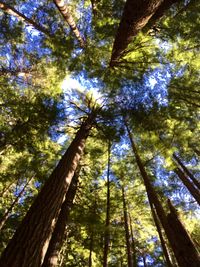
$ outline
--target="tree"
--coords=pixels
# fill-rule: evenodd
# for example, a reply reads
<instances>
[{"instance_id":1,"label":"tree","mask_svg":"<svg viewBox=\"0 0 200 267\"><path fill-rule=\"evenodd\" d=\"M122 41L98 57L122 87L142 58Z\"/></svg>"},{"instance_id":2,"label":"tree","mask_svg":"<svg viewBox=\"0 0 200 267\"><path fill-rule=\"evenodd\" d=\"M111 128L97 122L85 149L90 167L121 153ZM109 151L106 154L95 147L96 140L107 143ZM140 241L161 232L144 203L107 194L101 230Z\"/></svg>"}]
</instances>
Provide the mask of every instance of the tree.
<instances>
[{"instance_id":1,"label":"tree","mask_svg":"<svg viewBox=\"0 0 200 267\"><path fill-rule=\"evenodd\" d=\"M128 221L128 214L126 205L125 192L123 185L121 186L122 190L123 207L124 217L124 225L126 237L127 256L128 260L128 266L131 267L133 266L133 262L131 250L130 237Z\"/></svg>"},{"instance_id":2,"label":"tree","mask_svg":"<svg viewBox=\"0 0 200 267\"><path fill-rule=\"evenodd\" d=\"M11 7L6 11L0 8L0 75L0 143L1 147L0 156L1 173L0 188L3 197L0 202L0 214L4 215L9 207L14 207L1 231L0 244L1 252L7 246L8 240L11 240L2 257L6 256L6 265L29 266L56 264L62 267L102 266L104 255L105 227L107 207L109 206L109 250L107 260L109 267L131 265L131 259L134 266L150 266L159 267L167 264L185 266L198 262L197 250L200 236L197 204L194 200L192 194L198 199L199 141L199 22L200 2L195 0L181 1L174 0L127 2L123 0L101 1L82 0L68 1L67 5L62 1L9 0L2 4ZM80 163L81 168L73 207L68 214L70 203L65 205L68 197L72 200L62 169L54 180L51 174L67 147L71 147L73 137L82 123L81 130L93 112L98 115L90 125L97 129L84 131L85 135L82 145L88 136L84 154ZM112 140L112 162L109 173L109 183L106 183L108 170L107 147L108 140ZM108 68L112 50L116 44L120 46L119 58L111 64L113 68ZM78 39L73 37L73 30L78 30L78 37L88 41L83 50L77 43ZM128 28L133 30L132 26L138 26L132 41L127 44ZM130 134L134 133L132 143L125 130L123 116L127 118ZM72 17L74 29L67 27L63 19ZM51 37L34 28L34 24L42 27L50 33ZM121 31L124 21L129 21L119 39L112 42ZM71 161L82 153L76 157L73 149L69 150L68 155ZM22 189L32 176L31 182L20 195ZM175 172L176 168L184 181L185 186ZM61 11L54 3L62 4ZM74 180L73 172L67 178ZM99 102L103 103L103 109L99 109ZM173 200L173 204L167 204L168 199ZM136 9L126 8L134 4ZM92 94L98 96L93 102ZM18 263L9 263L15 259ZM139 15L133 18L132 13ZM178 156L178 160L173 155Z\"/></svg>"},{"instance_id":3,"label":"tree","mask_svg":"<svg viewBox=\"0 0 200 267\"><path fill-rule=\"evenodd\" d=\"M80 33L72 16L70 13L69 9L65 3L64 4L64 0L54 0L54 2L57 7L64 18L70 27L81 46L82 47L86 46L85 45L85 43Z\"/></svg>"},{"instance_id":4,"label":"tree","mask_svg":"<svg viewBox=\"0 0 200 267\"><path fill-rule=\"evenodd\" d=\"M31 19L25 16L14 8L7 4L1 1L0 2L0 8L2 9L9 14L14 16L18 18L19 20L24 22L32 26L40 32L41 32L50 37L52 36L48 30L44 27L38 24Z\"/></svg>"},{"instance_id":5,"label":"tree","mask_svg":"<svg viewBox=\"0 0 200 267\"><path fill-rule=\"evenodd\" d=\"M162 13L172 5L175 1L158 1L160 0L144 1L140 2L136 1L131 1L127 0L125 5L122 17L115 39L110 64L111 67L115 66L119 59L123 54L123 53L135 35L137 35L140 30L145 26L155 13L154 19L159 19L161 15L160 12Z\"/></svg>"},{"instance_id":6,"label":"tree","mask_svg":"<svg viewBox=\"0 0 200 267\"><path fill-rule=\"evenodd\" d=\"M77 188L79 173L80 172L76 171L73 177L68 190L64 201L61 207L61 208L51 239L42 266L45 267L50 267L57 266L58 264L58 258L62 245L66 228L67 223L69 220L69 214L72 207L73 201L74 200Z\"/></svg>"},{"instance_id":7,"label":"tree","mask_svg":"<svg viewBox=\"0 0 200 267\"><path fill-rule=\"evenodd\" d=\"M185 175L183 171L179 168L177 168L176 170L175 168L175 173L176 173L183 183L187 188L190 192L191 194L200 206L200 196L199 192L191 182Z\"/></svg>"},{"instance_id":8,"label":"tree","mask_svg":"<svg viewBox=\"0 0 200 267\"><path fill-rule=\"evenodd\" d=\"M194 262L194 266L199 265L200 259L198 252L195 247L190 237L185 229L179 220L174 211L175 210L170 201L170 208L170 212L167 216L152 186L145 169L143 165L140 157L138 153L129 129L125 119L125 123L130 140L137 164L143 178L144 182L146 188L149 201L154 205L157 213L164 229L179 265L185 267ZM173 225L173 219L177 226L176 230L174 230ZM178 231L183 232L180 239L179 233L177 236ZM185 251L186 257L183 257L182 252ZM189 245L192 251L188 251L188 247ZM173 237L177 235L176 240ZM178 230L179 226L180 227L179 231Z\"/></svg>"},{"instance_id":9,"label":"tree","mask_svg":"<svg viewBox=\"0 0 200 267\"><path fill-rule=\"evenodd\" d=\"M183 170L188 176L197 188L200 190L200 184L196 179L194 176L187 168L182 162L180 158L175 154L173 154L173 157Z\"/></svg>"},{"instance_id":10,"label":"tree","mask_svg":"<svg viewBox=\"0 0 200 267\"><path fill-rule=\"evenodd\" d=\"M28 186L32 179L32 176L31 179L28 180L25 184L22 189L18 194L15 199L10 206L6 211L2 218L1 217L0 224L0 232L1 230L5 224L14 207L17 203L24 192L27 186Z\"/></svg>"},{"instance_id":11,"label":"tree","mask_svg":"<svg viewBox=\"0 0 200 267\"><path fill-rule=\"evenodd\" d=\"M104 242L104 249L103 262L103 266L106 267L108 266L108 254L109 250L110 236L110 200L110 170L111 158L110 160L111 154L111 144L109 139L108 150L108 158L107 175L107 185L106 208L106 220L105 225Z\"/></svg>"},{"instance_id":12,"label":"tree","mask_svg":"<svg viewBox=\"0 0 200 267\"><path fill-rule=\"evenodd\" d=\"M77 133L75 138L58 164L40 192L40 193L22 222L20 226L4 252L0 261L2 266L22 265L38 266L42 263L57 219L59 215L59 211L72 178L85 145L85 141L93 124L96 115L95 111L83 122L80 129ZM32 246L30 247L27 245L30 241L32 239ZM35 228L36 221L39 227ZM15 247L17 243L19 247ZM36 240L39 239L39 244Z\"/></svg>"}]
</instances>

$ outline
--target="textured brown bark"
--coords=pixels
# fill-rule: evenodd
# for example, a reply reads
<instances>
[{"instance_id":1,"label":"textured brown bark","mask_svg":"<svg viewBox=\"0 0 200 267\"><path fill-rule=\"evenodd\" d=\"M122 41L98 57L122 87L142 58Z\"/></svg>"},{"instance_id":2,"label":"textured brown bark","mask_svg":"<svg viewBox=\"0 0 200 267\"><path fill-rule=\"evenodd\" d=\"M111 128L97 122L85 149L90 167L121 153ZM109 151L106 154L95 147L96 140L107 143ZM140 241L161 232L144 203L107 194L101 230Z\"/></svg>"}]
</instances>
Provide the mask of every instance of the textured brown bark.
<instances>
[{"instance_id":1,"label":"textured brown bark","mask_svg":"<svg viewBox=\"0 0 200 267\"><path fill-rule=\"evenodd\" d=\"M23 220L20 226L4 251L0 260L0 267L39 267L42 263L47 250L54 227L58 217L61 206L64 200L73 176L76 169L85 146L85 142L93 125L95 117L95 113L93 113L84 121L71 144L41 190L36 199Z\"/></svg>"},{"instance_id":2,"label":"textured brown bark","mask_svg":"<svg viewBox=\"0 0 200 267\"><path fill-rule=\"evenodd\" d=\"M110 160L111 146L109 141L108 150L108 158L107 175L107 196L106 213L105 231L104 236L104 245L103 262L103 267L107 267L108 266L108 262L107 261L109 248L110 236L110 229L109 231L110 223Z\"/></svg>"},{"instance_id":3,"label":"textured brown bark","mask_svg":"<svg viewBox=\"0 0 200 267\"><path fill-rule=\"evenodd\" d=\"M171 202L168 199L168 204L170 212L167 216L168 222L171 228L172 229L177 240L179 245L179 252L180 256L179 263L178 261L179 266L192 267L199 267L200 265L200 256L198 253L192 240L178 217L177 213Z\"/></svg>"},{"instance_id":4,"label":"textured brown bark","mask_svg":"<svg viewBox=\"0 0 200 267\"><path fill-rule=\"evenodd\" d=\"M82 48L83 47L85 46L85 42L81 36L81 35L72 16L70 13L69 9L65 3L64 0L54 0L54 2L56 6L62 15L63 17L70 27L75 36L79 42Z\"/></svg>"},{"instance_id":5,"label":"textured brown bark","mask_svg":"<svg viewBox=\"0 0 200 267\"><path fill-rule=\"evenodd\" d=\"M159 221L159 220L152 204L151 202L150 205L152 213L153 218L158 232L162 248L165 259L167 266L168 267L173 267L173 266L171 262L170 258L167 248L166 244L165 246L165 241L163 236L161 227Z\"/></svg>"},{"instance_id":6,"label":"textured brown bark","mask_svg":"<svg viewBox=\"0 0 200 267\"><path fill-rule=\"evenodd\" d=\"M7 4L2 1L0 1L0 8L9 14L16 17L20 20L32 26L39 31L45 34L46 35L51 37L52 36L48 31L48 30L43 27L40 25L39 25L31 19L28 18L24 15L18 11L14 8Z\"/></svg>"},{"instance_id":7,"label":"textured brown bark","mask_svg":"<svg viewBox=\"0 0 200 267\"><path fill-rule=\"evenodd\" d=\"M127 257L128 263L128 267L133 267L132 253L131 248L130 237L128 221L128 215L127 210L126 199L125 194L124 187L123 184L121 188L122 190L122 194L123 206L124 220L124 224L126 240Z\"/></svg>"},{"instance_id":8,"label":"textured brown bark","mask_svg":"<svg viewBox=\"0 0 200 267\"><path fill-rule=\"evenodd\" d=\"M77 186L79 173L75 172L66 195L65 200L62 205L61 208L58 219L49 244L48 249L46 253L42 267L54 267L58 266L58 259L63 242L63 238L64 240L66 226L69 219L70 211L72 207L74 198L77 190Z\"/></svg>"},{"instance_id":9,"label":"textured brown bark","mask_svg":"<svg viewBox=\"0 0 200 267\"><path fill-rule=\"evenodd\" d=\"M1 217L0 222L0 232L1 230L5 224L7 220L12 212L13 209L18 202L20 198L24 192L27 187L30 183L33 178L30 179L26 182L24 186L17 196L16 195L15 199L10 206L6 211L4 215Z\"/></svg>"},{"instance_id":10,"label":"textured brown bark","mask_svg":"<svg viewBox=\"0 0 200 267\"><path fill-rule=\"evenodd\" d=\"M167 237L174 253L177 261L179 265L179 267L195 267L199 266L200 262L200 259L198 253L192 243L190 243L192 246L191 250L187 250L187 244L189 244L189 243L187 235L184 235L186 239L185 238L185 242L181 242L181 239L179 238L179 231L181 232L183 231L181 228L181 224L177 224L177 231L174 231L173 224L173 218L171 215L171 223L168 215L166 215L164 210L152 185L143 164L138 152L126 120L124 120L127 130L131 144L133 152L135 156L136 162L140 171L141 175L143 179L147 194L149 201L150 202L154 205L156 212L163 227L165 231ZM186 257L183 257L182 253L185 253ZM178 225L180 228L178 232ZM176 216L176 220L178 221L178 219ZM189 266L188 262L191 262Z\"/></svg>"},{"instance_id":11,"label":"textured brown bark","mask_svg":"<svg viewBox=\"0 0 200 267\"><path fill-rule=\"evenodd\" d=\"M148 28L149 28L155 25L156 22L163 17L167 10L174 4L178 2L184 2L181 0L164 0L154 14L151 18L146 26Z\"/></svg>"},{"instance_id":12,"label":"textured brown bark","mask_svg":"<svg viewBox=\"0 0 200 267\"><path fill-rule=\"evenodd\" d=\"M197 180L194 176L183 163L179 157L178 157L174 152L173 157L175 160L180 166L187 175L192 181L196 187L200 190L200 182L198 181Z\"/></svg>"},{"instance_id":13,"label":"textured brown bark","mask_svg":"<svg viewBox=\"0 0 200 267\"><path fill-rule=\"evenodd\" d=\"M111 67L114 67L120 58L130 42L132 41L133 37L137 35L140 30L147 24L149 20L153 15L164 0L127 0L124 9L118 30L115 39L113 47L111 59L110 64Z\"/></svg>"},{"instance_id":14,"label":"textured brown bark","mask_svg":"<svg viewBox=\"0 0 200 267\"><path fill-rule=\"evenodd\" d=\"M191 195L192 195L199 205L200 205L200 191L197 189L195 187L190 180L186 177L184 173L180 168L176 168L175 171L175 172L178 176L182 182L187 188Z\"/></svg>"},{"instance_id":15,"label":"textured brown bark","mask_svg":"<svg viewBox=\"0 0 200 267\"><path fill-rule=\"evenodd\" d=\"M130 228L131 232L131 238L132 252L133 266L133 267L137 267L137 262L136 251L136 247L134 238L133 231L132 222L130 214L129 215Z\"/></svg>"}]
</instances>

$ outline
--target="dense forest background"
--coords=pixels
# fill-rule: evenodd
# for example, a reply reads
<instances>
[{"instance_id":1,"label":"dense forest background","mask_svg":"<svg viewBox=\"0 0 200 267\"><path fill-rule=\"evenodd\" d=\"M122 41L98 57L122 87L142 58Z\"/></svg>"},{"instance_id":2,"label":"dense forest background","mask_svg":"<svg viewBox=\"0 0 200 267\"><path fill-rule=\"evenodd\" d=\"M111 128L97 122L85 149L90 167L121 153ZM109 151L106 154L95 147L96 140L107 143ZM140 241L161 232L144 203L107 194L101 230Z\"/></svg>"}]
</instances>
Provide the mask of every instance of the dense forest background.
<instances>
[{"instance_id":1,"label":"dense forest background","mask_svg":"<svg viewBox=\"0 0 200 267\"><path fill-rule=\"evenodd\" d=\"M199 139L200 133L200 86L199 82L200 56L200 0L76 0L72 1L54 0L5 0L0 2L0 165L1 172L0 189L0 250L1 254L0 267L51 267L59 266L118 267L160 266L200 267L200 223L199 219L200 191Z\"/></svg>"}]
</instances>

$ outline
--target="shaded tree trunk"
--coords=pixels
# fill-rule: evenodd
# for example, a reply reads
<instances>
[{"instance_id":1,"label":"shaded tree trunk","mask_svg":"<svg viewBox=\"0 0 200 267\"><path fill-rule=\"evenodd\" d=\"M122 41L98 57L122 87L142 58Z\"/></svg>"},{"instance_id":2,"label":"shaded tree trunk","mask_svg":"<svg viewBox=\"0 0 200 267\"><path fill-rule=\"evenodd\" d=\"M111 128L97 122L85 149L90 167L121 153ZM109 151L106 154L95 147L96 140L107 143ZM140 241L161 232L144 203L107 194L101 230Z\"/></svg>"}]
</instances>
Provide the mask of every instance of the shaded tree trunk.
<instances>
[{"instance_id":1,"label":"shaded tree trunk","mask_svg":"<svg viewBox=\"0 0 200 267\"><path fill-rule=\"evenodd\" d=\"M24 15L18 11L14 8L2 1L0 1L0 8L9 14L18 18L19 20L24 22L32 26L39 31L50 37L52 37L52 36L47 29L42 26L37 24L36 22L31 19L28 18Z\"/></svg>"},{"instance_id":2,"label":"shaded tree trunk","mask_svg":"<svg viewBox=\"0 0 200 267\"><path fill-rule=\"evenodd\" d=\"M73 176L78 164L84 148L86 140L93 125L96 114L95 112L88 116L88 117L82 124L73 141L44 185L33 204L29 210L15 234L4 251L0 260L0 267L38 267L42 264L58 217L61 206L64 200Z\"/></svg>"},{"instance_id":3,"label":"shaded tree trunk","mask_svg":"<svg viewBox=\"0 0 200 267\"><path fill-rule=\"evenodd\" d=\"M130 214L129 215L130 226L131 234L131 238L132 252L133 266L133 267L137 267L137 262L136 251L136 247L134 238L133 231L132 222Z\"/></svg>"},{"instance_id":4,"label":"shaded tree trunk","mask_svg":"<svg viewBox=\"0 0 200 267\"><path fill-rule=\"evenodd\" d=\"M130 237L128 221L127 207L126 203L126 199L125 194L124 187L123 184L121 188L122 190L122 194L123 206L124 220L124 224L126 239L127 258L128 262L128 267L133 267L132 253L131 248Z\"/></svg>"},{"instance_id":5,"label":"shaded tree trunk","mask_svg":"<svg viewBox=\"0 0 200 267\"><path fill-rule=\"evenodd\" d=\"M6 211L5 213L0 220L0 232L1 230L5 224L7 220L12 212L13 209L18 202L20 198L24 192L27 187L30 183L33 178L32 178L27 181L22 189L16 197L15 199L10 206Z\"/></svg>"},{"instance_id":6,"label":"shaded tree trunk","mask_svg":"<svg viewBox=\"0 0 200 267\"><path fill-rule=\"evenodd\" d=\"M115 37L112 53L110 64L111 67L115 66L124 52L128 45L132 40L134 36L136 36L141 29L145 26L161 4L162 4L163 0L139 0L141 1L135 0L127 0L125 4L124 10L123 12L121 21Z\"/></svg>"},{"instance_id":7,"label":"shaded tree trunk","mask_svg":"<svg viewBox=\"0 0 200 267\"><path fill-rule=\"evenodd\" d=\"M143 262L143 266L146 267L148 267L146 262L146 258L145 255L142 255Z\"/></svg>"},{"instance_id":8,"label":"shaded tree trunk","mask_svg":"<svg viewBox=\"0 0 200 267\"><path fill-rule=\"evenodd\" d=\"M191 181L186 177L184 173L180 168L176 168L175 171L175 172L178 176L184 185L186 186L190 193L192 195L199 205L200 205L200 191L197 189L195 187Z\"/></svg>"},{"instance_id":9,"label":"shaded tree trunk","mask_svg":"<svg viewBox=\"0 0 200 267\"><path fill-rule=\"evenodd\" d=\"M110 229L109 231L110 223L110 159L111 147L110 142L109 140L108 149L108 158L107 175L107 197L106 214L105 232L104 235L104 245L103 262L103 267L107 267L108 266L108 262L107 261L109 248L110 236Z\"/></svg>"},{"instance_id":10,"label":"shaded tree trunk","mask_svg":"<svg viewBox=\"0 0 200 267\"><path fill-rule=\"evenodd\" d=\"M15 180L13 183L13 180L10 184L9 182L9 185L4 187L0 194L0 198L3 198L6 194L7 196L7 194L11 188L16 182Z\"/></svg>"},{"instance_id":11,"label":"shaded tree trunk","mask_svg":"<svg viewBox=\"0 0 200 267\"><path fill-rule=\"evenodd\" d=\"M181 266L186 266L184 267L192 266L196 267L200 266L200 256L195 248L195 246L193 242L185 228L178 217L176 210L173 206L169 199L168 204L170 212L167 216L167 219L170 226L173 229L174 235L179 245L179 251L181 258L181 263L179 260L178 264Z\"/></svg>"},{"instance_id":12,"label":"shaded tree trunk","mask_svg":"<svg viewBox=\"0 0 200 267\"><path fill-rule=\"evenodd\" d=\"M92 11L94 18L97 14L97 0L91 0Z\"/></svg>"},{"instance_id":13,"label":"shaded tree trunk","mask_svg":"<svg viewBox=\"0 0 200 267\"><path fill-rule=\"evenodd\" d=\"M152 213L152 215L157 229L157 233L158 232L161 244L164 256L168 267L173 267L172 263L171 262L170 257L168 252L167 247L165 244L165 241L163 236L161 227L159 221L159 219L157 217L156 211L155 211L153 206L151 202L150 201L150 205Z\"/></svg>"},{"instance_id":14,"label":"shaded tree trunk","mask_svg":"<svg viewBox=\"0 0 200 267\"><path fill-rule=\"evenodd\" d=\"M197 149L195 148L193 149L196 154L200 157L200 151Z\"/></svg>"},{"instance_id":15,"label":"shaded tree trunk","mask_svg":"<svg viewBox=\"0 0 200 267\"><path fill-rule=\"evenodd\" d=\"M147 194L149 201L155 206L156 212L163 227L170 244L180 267L195 267L199 266L200 262L200 258L197 251L189 236L185 234L182 238L185 239L182 243L179 237L179 232L186 232L181 223L177 223L173 221L175 218L178 222L178 217L170 216L171 221L169 221L169 215L166 215L164 210L153 187L139 155L136 146L134 142L129 128L127 123L124 118L124 123L125 123L131 144L133 152L135 156L136 162L140 171L141 175L143 179ZM177 230L179 226L180 227L179 231L174 231L173 222L177 224ZM192 247L188 251L188 245Z\"/></svg>"},{"instance_id":16,"label":"shaded tree trunk","mask_svg":"<svg viewBox=\"0 0 200 267\"><path fill-rule=\"evenodd\" d=\"M157 21L162 18L168 9L174 4L178 2L182 2L182 0L164 0L160 5L154 14L150 19L146 26L147 29L148 27L148 29L153 26L154 26Z\"/></svg>"},{"instance_id":17,"label":"shaded tree trunk","mask_svg":"<svg viewBox=\"0 0 200 267\"><path fill-rule=\"evenodd\" d=\"M65 3L64 4L64 0L54 0L54 2L56 6L62 15L65 20L68 24L73 32L75 36L79 42L82 48L83 47L85 46L85 42L81 36L81 35L72 16L70 13L69 9Z\"/></svg>"},{"instance_id":18,"label":"shaded tree trunk","mask_svg":"<svg viewBox=\"0 0 200 267\"><path fill-rule=\"evenodd\" d=\"M75 172L68 190L66 195L65 200L62 205L61 208L57 222L49 244L48 249L46 253L42 267L54 267L58 266L58 259L63 242L64 237L65 235L65 231L67 223L69 220L69 216L70 212L77 189L78 179L79 175L79 171Z\"/></svg>"},{"instance_id":19,"label":"shaded tree trunk","mask_svg":"<svg viewBox=\"0 0 200 267\"><path fill-rule=\"evenodd\" d=\"M29 75L32 70L31 68L24 68L26 69L20 68L15 68L17 69L11 68L7 68L1 67L0 70L0 76L7 75Z\"/></svg>"},{"instance_id":20,"label":"shaded tree trunk","mask_svg":"<svg viewBox=\"0 0 200 267\"><path fill-rule=\"evenodd\" d=\"M90 242L90 246L89 247L90 251L89 255L88 266L91 267L92 267L92 258L93 244L93 231L91 231Z\"/></svg>"},{"instance_id":21,"label":"shaded tree trunk","mask_svg":"<svg viewBox=\"0 0 200 267\"><path fill-rule=\"evenodd\" d=\"M182 162L180 158L179 158L174 152L173 157L178 164L179 164L182 169L192 181L196 187L200 190L200 182L198 181L197 180L194 176Z\"/></svg>"}]
</instances>

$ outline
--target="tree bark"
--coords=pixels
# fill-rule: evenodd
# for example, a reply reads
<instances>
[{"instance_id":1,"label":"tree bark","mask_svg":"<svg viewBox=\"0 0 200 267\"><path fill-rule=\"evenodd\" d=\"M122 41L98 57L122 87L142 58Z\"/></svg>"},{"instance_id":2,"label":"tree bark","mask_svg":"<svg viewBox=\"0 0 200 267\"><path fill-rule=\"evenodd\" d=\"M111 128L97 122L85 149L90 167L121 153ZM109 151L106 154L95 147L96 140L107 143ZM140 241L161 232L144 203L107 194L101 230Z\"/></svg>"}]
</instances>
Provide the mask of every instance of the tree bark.
<instances>
[{"instance_id":1,"label":"tree bark","mask_svg":"<svg viewBox=\"0 0 200 267\"><path fill-rule=\"evenodd\" d=\"M0 232L1 230L5 224L10 215L11 214L13 209L17 203L27 187L30 183L33 178L32 178L27 181L22 189L16 197L15 199L10 206L6 211L5 213L0 220Z\"/></svg>"},{"instance_id":2,"label":"tree bark","mask_svg":"<svg viewBox=\"0 0 200 267\"><path fill-rule=\"evenodd\" d=\"M185 242L181 242L181 240L178 235L178 230L174 231L173 225L173 221L174 217L171 216L171 221L169 220L169 216L165 214L165 212L152 185L139 155L135 144L133 140L131 132L125 119L124 118L124 123L125 123L131 144L133 152L135 156L136 162L140 171L141 175L143 179L147 194L149 201L155 206L156 212L163 227L170 244L180 267L198 267L200 263L200 258L196 249L193 243L188 241L189 237L186 235L184 235L185 239ZM185 232L181 227L181 223L179 224L177 223L177 230L180 226L179 232ZM187 244L190 244L192 246L191 250L187 250ZM184 252L186 256L183 257ZM187 263L190 262L190 265ZM176 219L178 221L177 216Z\"/></svg>"},{"instance_id":3,"label":"tree bark","mask_svg":"<svg viewBox=\"0 0 200 267\"><path fill-rule=\"evenodd\" d=\"M131 233L131 238L132 252L133 266L133 267L137 267L137 262L136 251L136 247L134 238L133 233L132 221L131 219L130 212L129 214L130 227Z\"/></svg>"},{"instance_id":4,"label":"tree bark","mask_svg":"<svg viewBox=\"0 0 200 267\"><path fill-rule=\"evenodd\" d=\"M153 203L150 203L150 207L151 207L152 214L159 236L162 248L166 263L167 263L167 267L173 267L172 263L171 262L170 258L167 248L166 244L165 246L165 241L163 236L161 227L159 221L159 220L152 204Z\"/></svg>"},{"instance_id":5,"label":"tree bark","mask_svg":"<svg viewBox=\"0 0 200 267\"><path fill-rule=\"evenodd\" d=\"M36 199L23 220L20 226L4 251L0 260L0 267L38 267L42 265L58 216L62 204L64 200L73 176L78 164L84 148L86 140L95 120L96 111L88 116L88 118L84 121L71 144L41 190Z\"/></svg>"},{"instance_id":6,"label":"tree bark","mask_svg":"<svg viewBox=\"0 0 200 267\"><path fill-rule=\"evenodd\" d=\"M111 67L114 67L117 63L130 42L132 41L133 37L137 35L140 30L147 24L149 20L154 14L161 4L162 4L163 0L139 0L141 1L135 0L127 0L124 9L118 30L115 39L113 47L111 59L110 64Z\"/></svg>"},{"instance_id":7,"label":"tree bark","mask_svg":"<svg viewBox=\"0 0 200 267\"><path fill-rule=\"evenodd\" d=\"M110 236L110 228L109 230L110 224L110 159L111 147L110 142L109 140L108 149L108 158L107 175L107 196L106 213L106 221L105 226L104 241L104 245L103 262L103 267L107 267L108 266L108 262L107 261L109 248Z\"/></svg>"},{"instance_id":8,"label":"tree bark","mask_svg":"<svg viewBox=\"0 0 200 267\"><path fill-rule=\"evenodd\" d=\"M0 194L0 198L3 198L6 194L7 196L7 194L11 188L16 182L17 181L11 181L13 182L9 183L9 185L4 187Z\"/></svg>"},{"instance_id":9,"label":"tree bark","mask_svg":"<svg viewBox=\"0 0 200 267\"><path fill-rule=\"evenodd\" d=\"M0 8L9 14L18 18L19 20L24 22L32 26L39 31L50 37L52 37L52 36L47 29L40 25L39 25L31 19L28 18L24 15L18 11L14 8L7 4L2 1L0 1Z\"/></svg>"},{"instance_id":10,"label":"tree bark","mask_svg":"<svg viewBox=\"0 0 200 267\"><path fill-rule=\"evenodd\" d=\"M190 193L200 206L200 191L197 189L195 187L190 180L186 177L184 173L180 168L176 168L175 171L175 172L178 176L182 182L187 188Z\"/></svg>"},{"instance_id":11,"label":"tree bark","mask_svg":"<svg viewBox=\"0 0 200 267\"><path fill-rule=\"evenodd\" d=\"M127 210L126 200L124 187L123 185L121 186L122 192L123 207L124 219L124 224L126 240L127 257L128 263L128 267L133 267L133 263L131 250L130 237L128 221L128 217Z\"/></svg>"},{"instance_id":12,"label":"tree bark","mask_svg":"<svg viewBox=\"0 0 200 267\"><path fill-rule=\"evenodd\" d=\"M146 262L146 258L145 255L142 255L143 263L144 267L148 267Z\"/></svg>"},{"instance_id":13,"label":"tree bark","mask_svg":"<svg viewBox=\"0 0 200 267\"><path fill-rule=\"evenodd\" d=\"M164 0L154 14L150 19L146 26L148 29L153 26L154 26L157 21L162 18L168 9L174 4L178 2L182 2L182 0Z\"/></svg>"},{"instance_id":14,"label":"tree bark","mask_svg":"<svg viewBox=\"0 0 200 267\"><path fill-rule=\"evenodd\" d=\"M79 172L75 172L68 190L66 195L65 200L62 205L61 208L57 222L49 244L48 249L46 253L42 267L54 267L58 266L58 259L63 242L66 226L69 220L70 211L72 207L74 198L77 190L77 186L78 182Z\"/></svg>"},{"instance_id":15,"label":"tree bark","mask_svg":"<svg viewBox=\"0 0 200 267\"><path fill-rule=\"evenodd\" d=\"M180 158L179 158L174 152L173 157L175 160L180 166L187 175L192 181L196 187L200 190L200 182L198 181L197 180L194 176L182 162Z\"/></svg>"},{"instance_id":16,"label":"tree bark","mask_svg":"<svg viewBox=\"0 0 200 267\"><path fill-rule=\"evenodd\" d=\"M92 11L94 18L97 14L97 0L91 0Z\"/></svg>"},{"instance_id":17,"label":"tree bark","mask_svg":"<svg viewBox=\"0 0 200 267\"><path fill-rule=\"evenodd\" d=\"M92 267L92 258L93 244L93 231L91 231L90 242L90 246L89 247L90 251L89 255L88 266L91 267Z\"/></svg>"},{"instance_id":18,"label":"tree bark","mask_svg":"<svg viewBox=\"0 0 200 267\"><path fill-rule=\"evenodd\" d=\"M178 217L177 213L170 200L168 200L168 204L170 212L167 216L167 219L170 226L174 233L174 235L178 242L179 246L180 261L177 263L181 266L185 266L186 267L190 266L199 267L200 265L200 256L195 248L195 246L192 240Z\"/></svg>"},{"instance_id":19,"label":"tree bark","mask_svg":"<svg viewBox=\"0 0 200 267\"><path fill-rule=\"evenodd\" d=\"M197 149L195 148L193 149L194 151L197 155L198 156L200 157L200 151Z\"/></svg>"},{"instance_id":20,"label":"tree bark","mask_svg":"<svg viewBox=\"0 0 200 267\"><path fill-rule=\"evenodd\" d=\"M81 35L72 16L70 13L69 9L65 3L64 4L64 0L54 0L54 2L56 6L62 15L63 17L70 27L75 36L79 42L82 48L83 47L85 46L85 42L81 36Z\"/></svg>"}]
</instances>

